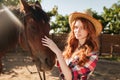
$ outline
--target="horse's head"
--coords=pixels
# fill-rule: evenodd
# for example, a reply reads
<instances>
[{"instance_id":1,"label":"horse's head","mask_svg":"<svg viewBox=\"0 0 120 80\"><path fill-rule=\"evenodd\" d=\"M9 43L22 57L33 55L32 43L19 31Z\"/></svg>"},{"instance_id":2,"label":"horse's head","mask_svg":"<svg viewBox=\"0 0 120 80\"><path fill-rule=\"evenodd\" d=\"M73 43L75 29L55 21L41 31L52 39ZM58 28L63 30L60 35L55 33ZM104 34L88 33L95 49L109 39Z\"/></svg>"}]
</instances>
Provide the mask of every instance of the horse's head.
<instances>
[{"instance_id":1,"label":"horse's head","mask_svg":"<svg viewBox=\"0 0 120 80\"><path fill-rule=\"evenodd\" d=\"M21 0L21 3L23 7L25 14L24 18L24 22L25 30L24 29L27 39L28 43L31 49L32 53L35 58L36 62L37 60L37 65L43 70L48 70L52 69L53 65L54 67L55 61L55 54L48 48L42 45L41 38L43 38L45 35L49 37L49 29L50 31L49 19L46 13L42 10L41 6L38 1L33 5L32 6L27 4L24 0Z\"/></svg>"}]
</instances>

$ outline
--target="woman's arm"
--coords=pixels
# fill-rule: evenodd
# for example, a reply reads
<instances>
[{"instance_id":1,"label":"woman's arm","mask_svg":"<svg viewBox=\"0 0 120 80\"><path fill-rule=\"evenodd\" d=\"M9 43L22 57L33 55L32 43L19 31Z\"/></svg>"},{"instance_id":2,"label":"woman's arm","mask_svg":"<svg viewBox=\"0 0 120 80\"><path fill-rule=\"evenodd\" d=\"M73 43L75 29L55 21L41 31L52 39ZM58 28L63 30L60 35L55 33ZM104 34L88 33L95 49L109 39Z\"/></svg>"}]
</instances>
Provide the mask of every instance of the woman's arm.
<instances>
[{"instance_id":1,"label":"woman's arm","mask_svg":"<svg viewBox=\"0 0 120 80\"><path fill-rule=\"evenodd\" d=\"M51 49L56 55L60 65L62 72L64 75L66 80L72 80L72 74L70 69L67 65L63 57L62 52L52 40L45 36L45 38L42 38L43 45Z\"/></svg>"}]
</instances>

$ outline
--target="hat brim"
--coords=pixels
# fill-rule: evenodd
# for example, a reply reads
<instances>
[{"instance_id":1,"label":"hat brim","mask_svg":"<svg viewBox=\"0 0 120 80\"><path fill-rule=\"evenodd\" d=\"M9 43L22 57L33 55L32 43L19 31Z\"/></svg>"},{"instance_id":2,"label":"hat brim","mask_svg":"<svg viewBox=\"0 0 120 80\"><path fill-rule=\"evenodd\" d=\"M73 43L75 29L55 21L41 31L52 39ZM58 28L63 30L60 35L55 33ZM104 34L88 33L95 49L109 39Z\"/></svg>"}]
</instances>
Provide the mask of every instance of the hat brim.
<instances>
[{"instance_id":1,"label":"hat brim","mask_svg":"<svg viewBox=\"0 0 120 80\"><path fill-rule=\"evenodd\" d=\"M70 14L69 19L70 28L72 26L72 22L77 18L81 18L79 17L84 18L90 21L94 26L96 30L96 36L97 36L101 33L102 29L102 26L100 22L94 18L86 14L78 12L77 12Z\"/></svg>"}]
</instances>

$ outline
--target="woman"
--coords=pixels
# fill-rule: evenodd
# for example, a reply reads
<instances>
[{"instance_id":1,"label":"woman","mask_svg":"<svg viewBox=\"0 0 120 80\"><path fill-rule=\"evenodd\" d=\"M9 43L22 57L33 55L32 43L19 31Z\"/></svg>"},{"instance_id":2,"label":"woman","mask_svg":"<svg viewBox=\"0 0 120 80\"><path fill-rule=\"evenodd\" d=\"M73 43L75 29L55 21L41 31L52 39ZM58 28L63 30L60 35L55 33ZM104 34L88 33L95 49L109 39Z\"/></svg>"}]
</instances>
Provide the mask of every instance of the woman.
<instances>
[{"instance_id":1,"label":"woman","mask_svg":"<svg viewBox=\"0 0 120 80\"><path fill-rule=\"evenodd\" d=\"M52 40L45 36L46 37L42 39L43 45L48 47L56 54L58 62L58 67L60 68L61 74L61 79L64 80L87 80L88 76L88 74L94 70L95 69L98 58L97 54L98 52L99 47L98 44L98 39L97 41L98 36L100 33L102 29L102 27L99 21L98 21L86 13L74 12L76 13L72 13L69 17L69 22L71 29L71 31L68 37L67 43L68 43L64 51L62 52Z\"/></svg>"}]
</instances>

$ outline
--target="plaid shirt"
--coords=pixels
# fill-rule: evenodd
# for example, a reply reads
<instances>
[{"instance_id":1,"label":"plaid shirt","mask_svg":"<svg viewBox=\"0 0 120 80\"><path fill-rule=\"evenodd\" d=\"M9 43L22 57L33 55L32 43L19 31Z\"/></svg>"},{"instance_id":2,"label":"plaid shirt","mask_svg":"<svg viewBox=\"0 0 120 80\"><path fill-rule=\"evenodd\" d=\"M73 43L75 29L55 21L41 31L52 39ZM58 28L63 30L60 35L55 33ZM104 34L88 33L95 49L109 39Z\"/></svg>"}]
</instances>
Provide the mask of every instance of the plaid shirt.
<instances>
[{"instance_id":1,"label":"plaid shirt","mask_svg":"<svg viewBox=\"0 0 120 80\"><path fill-rule=\"evenodd\" d=\"M72 60L69 61L71 62L67 63L68 65L71 70L72 74L72 80L87 80L87 77L89 73L95 69L97 61L98 61L98 56L94 53L90 55L89 60L86 64L85 62L85 65L82 67L81 67L78 65L77 64L78 57L77 56ZM64 78L64 74L63 76L61 69L60 68L59 62L57 60L57 65L60 71L60 76L61 80L65 80Z\"/></svg>"}]
</instances>

